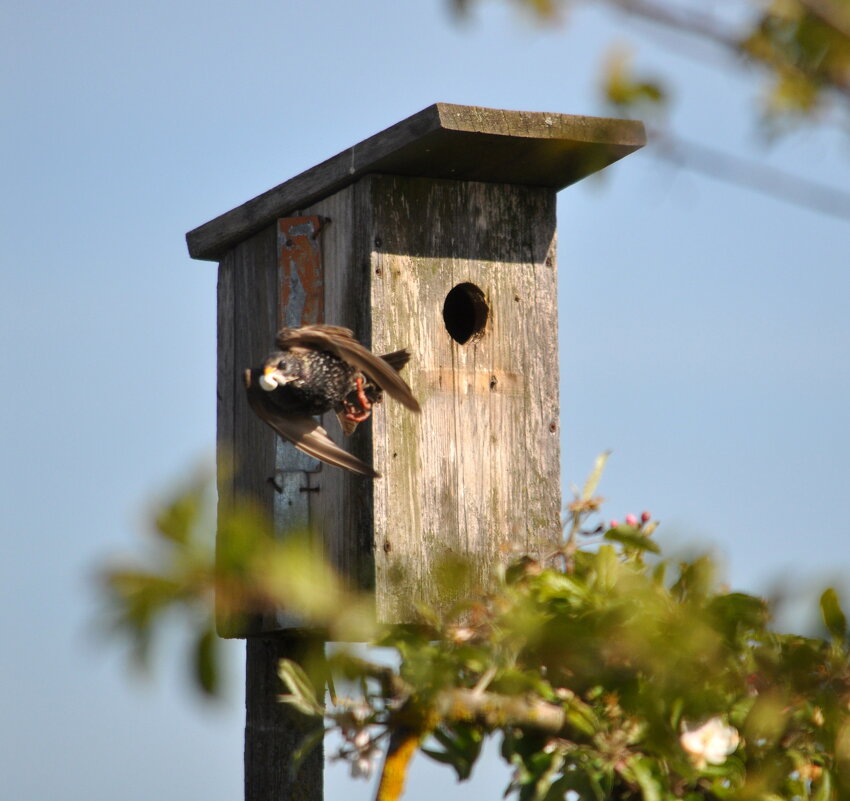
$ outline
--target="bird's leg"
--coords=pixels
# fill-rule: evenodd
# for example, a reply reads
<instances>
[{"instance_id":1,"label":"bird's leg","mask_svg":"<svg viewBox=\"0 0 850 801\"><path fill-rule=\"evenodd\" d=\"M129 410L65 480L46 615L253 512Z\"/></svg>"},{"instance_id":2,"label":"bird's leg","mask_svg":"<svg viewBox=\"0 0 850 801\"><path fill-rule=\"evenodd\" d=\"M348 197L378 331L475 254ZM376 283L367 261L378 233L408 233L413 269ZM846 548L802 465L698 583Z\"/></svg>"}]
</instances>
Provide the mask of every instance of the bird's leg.
<instances>
[{"instance_id":1,"label":"bird's leg","mask_svg":"<svg viewBox=\"0 0 850 801\"><path fill-rule=\"evenodd\" d=\"M362 376L358 376L355 380L355 385L358 399L364 412L371 412L372 405L365 394L364 387L364 380Z\"/></svg>"},{"instance_id":2,"label":"bird's leg","mask_svg":"<svg viewBox=\"0 0 850 801\"><path fill-rule=\"evenodd\" d=\"M357 410L355 406L349 401L343 401L343 406L345 411L344 414L345 419L357 423L363 422L371 416L371 410Z\"/></svg>"},{"instance_id":3,"label":"bird's leg","mask_svg":"<svg viewBox=\"0 0 850 801\"><path fill-rule=\"evenodd\" d=\"M353 422L358 423L365 421L371 414L372 405L365 394L363 376L358 376L355 380L355 390L362 409L358 411L355 407L354 404L346 400L342 402L345 409L345 418Z\"/></svg>"}]
</instances>

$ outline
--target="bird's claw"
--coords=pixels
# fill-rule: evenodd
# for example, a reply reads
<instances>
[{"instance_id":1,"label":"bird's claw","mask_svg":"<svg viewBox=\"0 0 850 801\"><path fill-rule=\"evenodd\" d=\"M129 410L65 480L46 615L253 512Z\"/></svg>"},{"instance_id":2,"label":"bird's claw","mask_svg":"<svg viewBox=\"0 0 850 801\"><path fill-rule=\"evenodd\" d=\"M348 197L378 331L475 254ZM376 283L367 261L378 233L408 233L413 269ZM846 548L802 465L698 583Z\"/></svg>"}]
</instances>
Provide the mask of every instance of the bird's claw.
<instances>
[{"instance_id":1,"label":"bird's claw","mask_svg":"<svg viewBox=\"0 0 850 801\"><path fill-rule=\"evenodd\" d=\"M355 423L359 423L364 421L370 417L372 406L364 391L364 382L362 376L358 376L355 380L355 391L361 407L359 411L351 401L343 401L345 419Z\"/></svg>"},{"instance_id":2,"label":"bird's claw","mask_svg":"<svg viewBox=\"0 0 850 801\"><path fill-rule=\"evenodd\" d=\"M344 411L344 417L345 419L355 423L360 423L368 419L371 415L371 410L358 410L351 402L343 401Z\"/></svg>"}]
</instances>

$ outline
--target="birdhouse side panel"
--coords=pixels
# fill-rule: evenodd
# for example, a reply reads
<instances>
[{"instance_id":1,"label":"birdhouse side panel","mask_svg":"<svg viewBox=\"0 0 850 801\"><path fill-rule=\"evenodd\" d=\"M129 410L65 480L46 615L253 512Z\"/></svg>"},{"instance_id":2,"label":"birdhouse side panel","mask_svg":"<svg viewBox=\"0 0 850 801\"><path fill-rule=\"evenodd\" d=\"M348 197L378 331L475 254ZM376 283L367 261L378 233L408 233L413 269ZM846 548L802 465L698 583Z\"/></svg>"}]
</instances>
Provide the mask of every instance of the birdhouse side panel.
<instances>
[{"instance_id":1,"label":"birdhouse side panel","mask_svg":"<svg viewBox=\"0 0 850 801\"><path fill-rule=\"evenodd\" d=\"M506 185L382 176L368 177L372 208L370 276L373 350L382 351L408 346L413 353L407 379L424 408L420 417L390 403L373 422L374 462L385 475L374 487L375 550L377 603L382 620L411 623L418 601L442 608L469 591L488 586L496 563L521 553L540 553L552 548L560 536L560 497L555 240L555 195L552 190ZM451 335L444 312L448 294L459 286L474 299L456 309L461 334L486 307L484 327L462 343Z\"/></svg>"},{"instance_id":2,"label":"birdhouse side panel","mask_svg":"<svg viewBox=\"0 0 850 801\"><path fill-rule=\"evenodd\" d=\"M370 250L366 247L360 191L356 183L301 211L307 215L317 215L326 220L319 238L324 279L325 322L350 328L357 339L368 347L371 339L371 322L368 271ZM334 567L358 589L373 589L375 582L372 537L373 526L372 479L322 464L319 471L312 475L309 499L311 524L324 540L325 549ZM344 437L334 413L324 415L322 423L332 440L369 464L373 462L371 423L360 424L352 436ZM383 414L383 406L376 414Z\"/></svg>"},{"instance_id":3,"label":"birdhouse side panel","mask_svg":"<svg viewBox=\"0 0 850 801\"><path fill-rule=\"evenodd\" d=\"M273 491L268 479L274 476L276 443L274 433L255 416L248 406L242 381L242 370L259 362L268 350L274 334L277 311L277 283L276 232L274 226L269 226L225 253L219 265L218 285L217 440L218 488L220 506L238 498L251 499L272 518ZM242 636L261 625L257 620L238 627L220 606L218 620L219 633L223 636ZM217 550L227 549L226 532L220 529L217 540Z\"/></svg>"}]
</instances>

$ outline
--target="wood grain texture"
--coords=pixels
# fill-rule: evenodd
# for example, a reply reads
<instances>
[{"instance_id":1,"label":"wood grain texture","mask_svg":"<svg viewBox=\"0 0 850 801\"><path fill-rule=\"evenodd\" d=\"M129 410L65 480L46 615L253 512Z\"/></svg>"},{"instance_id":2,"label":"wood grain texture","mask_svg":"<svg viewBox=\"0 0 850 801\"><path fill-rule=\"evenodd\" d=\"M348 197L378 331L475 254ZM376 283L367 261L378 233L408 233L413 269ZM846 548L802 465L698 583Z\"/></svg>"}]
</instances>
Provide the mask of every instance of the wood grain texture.
<instances>
[{"instance_id":1,"label":"wood grain texture","mask_svg":"<svg viewBox=\"0 0 850 801\"><path fill-rule=\"evenodd\" d=\"M235 496L252 498L270 518L278 496L266 479L274 475L277 436L249 410L241 380L243 368L258 363L269 351L277 325L277 300L279 291L276 226L271 225L233 248L220 262L218 292L218 410L219 504L225 504ZM309 670L322 659L324 645L319 641L294 637L287 633L264 637L248 637L246 651L245 801L321 801L323 794L323 750L320 744L305 760L296 776L291 773L292 758L306 734L322 726L321 720L304 716L293 708L277 703L277 696L283 689L276 672L279 658L291 658ZM218 626L221 636L243 636L271 627L270 619L236 622L219 613ZM216 547L227 547L220 530Z\"/></svg>"},{"instance_id":2,"label":"wood grain texture","mask_svg":"<svg viewBox=\"0 0 850 801\"><path fill-rule=\"evenodd\" d=\"M217 407L218 429L217 437L220 508L235 497L252 499L271 520L274 490L267 480L274 475L276 447L274 432L261 422L249 408L242 382L242 369L260 362L269 350L276 327L278 282L276 252L276 228L272 225L233 248L220 262L218 288L218 344ZM219 613L218 628L220 636L244 636L258 620L246 627ZM228 547L221 530L216 542L219 550Z\"/></svg>"},{"instance_id":3,"label":"wood grain texture","mask_svg":"<svg viewBox=\"0 0 850 801\"><path fill-rule=\"evenodd\" d=\"M278 231L277 244L278 281L277 319L276 330L284 326L293 328L325 322L324 309L324 284L320 242L322 222L317 216L280 218L276 223ZM295 483L294 493L279 493L288 497L276 497L276 519L281 530L301 522L306 524L309 520L308 499L301 490L306 485L300 477L296 482L291 477L283 482L292 487ZM321 464L319 460L295 448L293 444L278 437L276 441L276 467L282 480L287 472L317 471ZM269 341L268 350L275 344Z\"/></svg>"},{"instance_id":4,"label":"wood grain texture","mask_svg":"<svg viewBox=\"0 0 850 801\"><path fill-rule=\"evenodd\" d=\"M388 403L373 422L374 464L385 476L374 484L374 543L377 607L382 621L410 623L417 601L443 607L469 588L488 584L495 564L517 553L542 553L552 548L560 536L560 487L554 190L493 184L372 176L360 182L372 208L369 223L372 331L371 346L378 352L408 345L413 353L407 378L424 408L420 418ZM482 336L461 346L446 331L442 311L447 292L466 281L483 291L490 315ZM465 586L441 581L441 569L457 557L468 559L472 569Z\"/></svg>"},{"instance_id":5,"label":"wood grain texture","mask_svg":"<svg viewBox=\"0 0 850 801\"><path fill-rule=\"evenodd\" d=\"M457 179L563 188L644 146L646 137L642 122L542 112L526 112L437 103L369 138L187 233L187 244L192 258L215 260L235 244L275 220L327 197L369 173Z\"/></svg>"},{"instance_id":6,"label":"wood grain texture","mask_svg":"<svg viewBox=\"0 0 850 801\"><path fill-rule=\"evenodd\" d=\"M324 754L322 742L306 756L299 771L294 776L291 769L293 755L302 744L304 737L323 727L321 718L305 716L290 706L279 703L276 697L286 690L278 677L277 668L280 659L287 658L296 662L305 669L316 687L323 687L324 644L319 640L283 635L270 637L253 637L247 641L246 713L244 767L245 771L245 801L320 801L323 797L323 774Z\"/></svg>"},{"instance_id":7,"label":"wood grain texture","mask_svg":"<svg viewBox=\"0 0 850 801\"><path fill-rule=\"evenodd\" d=\"M364 217L367 211L358 185L348 187L308 208L304 213L320 215L330 220L323 232L321 241L325 294L326 321L350 328L364 345L370 343L372 319L369 290L369 245L365 238L369 229ZM324 465L314 479L319 491L310 493L310 520L323 537L327 554L339 572L358 588L369 589L374 587L372 479ZM323 417L324 426L334 441L368 463L372 462L371 424L360 425L352 437L344 438L334 414ZM382 404L375 412L380 416L387 404Z\"/></svg>"},{"instance_id":8,"label":"wood grain texture","mask_svg":"<svg viewBox=\"0 0 850 801\"><path fill-rule=\"evenodd\" d=\"M497 561L506 561L518 553L541 553L553 548L560 534L560 491L555 240L555 194L553 190L491 184L369 175L357 183L301 211L330 219L321 238L327 321L348 327L377 354L407 346L413 357L404 374L424 408L420 416L387 399L351 439L344 439L332 414L322 422L334 440L377 468L384 476L376 481L323 465L315 472L298 474L313 491L308 494L310 524L320 533L332 563L355 587L374 590L379 620L411 624L417 602L441 607L489 582ZM481 288L490 310L483 336L461 346L447 333L441 309L451 288L465 281ZM473 569L464 581L444 569L457 559L468 560ZM297 621L281 616L263 621L266 630L298 625ZM289 516L277 503L277 527L285 528ZM252 469L254 480L261 481L263 470Z\"/></svg>"}]
</instances>

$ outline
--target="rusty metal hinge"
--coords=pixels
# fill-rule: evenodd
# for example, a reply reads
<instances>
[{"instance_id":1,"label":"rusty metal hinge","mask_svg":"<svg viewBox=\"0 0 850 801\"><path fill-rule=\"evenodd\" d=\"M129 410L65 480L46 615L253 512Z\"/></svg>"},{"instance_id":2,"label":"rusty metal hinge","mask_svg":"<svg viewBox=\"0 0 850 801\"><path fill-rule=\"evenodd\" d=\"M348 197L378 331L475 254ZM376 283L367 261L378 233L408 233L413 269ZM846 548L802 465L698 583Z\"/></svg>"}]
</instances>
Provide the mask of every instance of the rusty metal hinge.
<instances>
[{"instance_id":1,"label":"rusty metal hinge","mask_svg":"<svg viewBox=\"0 0 850 801\"><path fill-rule=\"evenodd\" d=\"M319 236L330 219L314 215L308 216L283 218L278 220L278 255L279 277L278 318L280 326L296 327L324 323L324 277Z\"/></svg>"}]
</instances>

